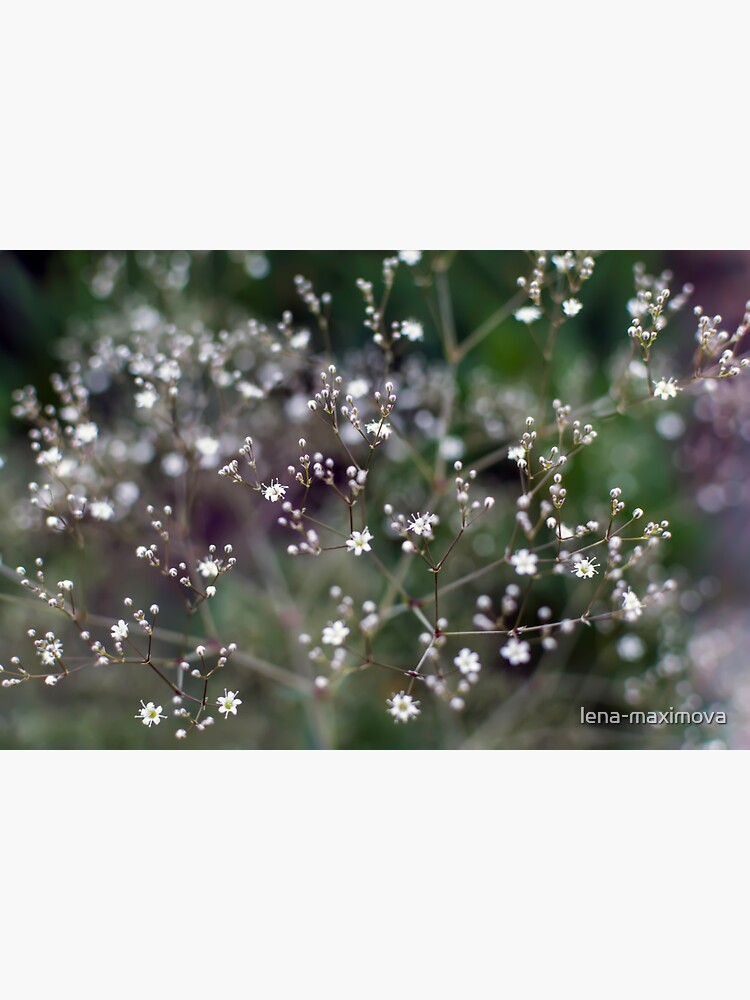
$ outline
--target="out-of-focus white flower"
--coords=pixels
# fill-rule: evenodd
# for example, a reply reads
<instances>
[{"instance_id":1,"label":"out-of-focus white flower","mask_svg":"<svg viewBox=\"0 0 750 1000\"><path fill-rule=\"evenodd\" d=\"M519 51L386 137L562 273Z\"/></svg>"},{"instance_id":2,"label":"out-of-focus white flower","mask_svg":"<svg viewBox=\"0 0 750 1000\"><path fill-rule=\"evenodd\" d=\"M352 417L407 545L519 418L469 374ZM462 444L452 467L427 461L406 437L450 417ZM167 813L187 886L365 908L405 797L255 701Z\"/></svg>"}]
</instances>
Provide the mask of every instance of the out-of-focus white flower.
<instances>
[{"instance_id":1,"label":"out-of-focus white flower","mask_svg":"<svg viewBox=\"0 0 750 1000\"><path fill-rule=\"evenodd\" d=\"M406 264L409 266L415 266L422 260L422 250L400 250L398 253L399 260Z\"/></svg>"},{"instance_id":2,"label":"out-of-focus white flower","mask_svg":"<svg viewBox=\"0 0 750 1000\"><path fill-rule=\"evenodd\" d=\"M538 306L532 305L528 305L520 308L514 313L514 317L519 321L528 325L538 320L542 315L542 311Z\"/></svg>"},{"instance_id":3,"label":"out-of-focus white flower","mask_svg":"<svg viewBox=\"0 0 750 1000\"><path fill-rule=\"evenodd\" d=\"M562 305L563 310L566 316L573 317L579 313L583 307L581 302L573 297L564 301Z\"/></svg>"},{"instance_id":4,"label":"out-of-focus white flower","mask_svg":"<svg viewBox=\"0 0 750 1000\"><path fill-rule=\"evenodd\" d=\"M333 622L329 622L322 632L322 643L339 647L344 641L351 631L349 629L342 620L337 620Z\"/></svg>"},{"instance_id":5,"label":"out-of-focus white flower","mask_svg":"<svg viewBox=\"0 0 750 1000\"><path fill-rule=\"evenodd\" d=\"M528 662L530 658L530 647L528 643L520 640L515 637L510 637L507 642L500 650L501 655L509 661L511 665L518 665Z\"/></svg>"},{"instance_id":6,"label":"out-of-focus white flower","mask_svg":"<svg viewBox=\"0 0 750 1000\"><path fill-rule=\"evenodd\" d=\"M537 570L538 557L533 553L526 549L521 549L511 557L510 562L514 567L518 575L528 575L533 576Z\"/></svg>"},{"instance_id":7,"label":"out-of-focus white flower","mask_svg":"<svg viewBox=\"0 0 750 1000\"><path fill-rule=\"evenodd\" d=\"M670 378L668 380L662 379L657 382L654 380L654 396L663 400L667 400L676 397L678 391L683 391L675 379Z\"/></svg>"}]
</instances>

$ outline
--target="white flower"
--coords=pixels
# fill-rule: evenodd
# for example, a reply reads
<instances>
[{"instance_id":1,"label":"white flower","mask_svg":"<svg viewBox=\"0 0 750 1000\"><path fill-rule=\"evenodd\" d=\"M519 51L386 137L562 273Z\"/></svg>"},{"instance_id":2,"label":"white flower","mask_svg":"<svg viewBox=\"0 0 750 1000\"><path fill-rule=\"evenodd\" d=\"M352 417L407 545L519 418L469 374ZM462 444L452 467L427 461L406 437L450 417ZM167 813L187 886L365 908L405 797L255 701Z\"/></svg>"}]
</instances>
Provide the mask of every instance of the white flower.
<instances>
[{"instance_id":1,"label":"white flower","mask_svg":"<svg viewBox=\"0 0 750 1000\"><path fill-rule=\"evenodd\" d=\"M598 571L598 567L595 559L581 558L573 567L572 572L579 578L591 579Z\"/></svg>"},{"instance_id":2,"label":"white flower","mask_svg":"<svg viewBox=\"0 0 750 1000\"><path fill-rule=\"evenodd\" d=\"M574 266L575 260L574 256L569 251L564 255L553 255L551 259L553 264L559 272L565 273Z\"/></svg>"},{"instance_id":3,"label":"white flower","mask_svg":"<svg viewBox=\"0 0 750 1000\"><path fill-rule=\"evenodd\" d=\"M683 390L678 385L676 379L670 378L667 380L662 379L658 382L654 382L654 396L663 400L676 397L677 392Z\"/></svg>"},{"instance_id":4,"label":"white flower","mask_svg":"<svg viewBox=\"0 0 750 1000\"><path fill-rule=\"evenodd\" d=\"M569 317L574 317L580 312L583 307L581 302L573 297L564 301L562 305L565 315Z\"/></svg>"},{"instance_id":5,"label":"white flower","mask_svg":"<svg viewBox=\"0 0 750 1000\"><path fill-rule=\"evenodd\" d=\"M111 632L112 638L119 642L124 641L128 636L128 625L124 620L120 619L117 624L116 624L111 627Z\"/></svg>"},{"instance_id":6,"label":"white flower","mask_svg":"<svg viewBox=\"0 0 750 1000\"><path fill-rule=\"evenodd\" d=\"M399 260L406 264L409 266L415 266L421 261L422 255L422 250L400 250L398 254Z\"/></svg>"},{"instance_id":7,"label":"white flower","mask_svg":"<svg viewBox=\"0 0 750 1000\"><path fill-rule=\"evenodd\" d=\"M262 484L262 492L265 499L275 503L283 498L288 488L289 487L282 485L277 479L274 483L273 479L270 484L271 485Z\"/></svg>"},{"instance_id":8,"label":"white flower","mask_svg":"<svg viewBox=\"0 0 750 1000\"><path fill-rule=\"evenodd\" d=\"M355 556L360 556L363 552L367 552L371 551L371 547L369 543L374 537L366 526L362 532L357 531L353 531L350 538L346 540L346 546L349 552L353 552Z\"/></svg>"},{"instance_id":9,"label":"white flower","mask_svg":"<svg viewBox=\"0 0 750 1000\"><path fill-rule=\"evenodd\" d=\"M419 321L412 319L406 319L401 325L400 331L401 336L405 337L412 342L422 341L424 337L423 325Z\"/></svg>"},{"instance_id":10,"label":"white flower","mask_svg":"<svg viewBox=\"0 0 750 1000\"><path fill-rule=\"evenodd\" d=\"M538 306L532 305L528 305L520 308L514 313L514 317L519 321L528 325L538 320L542 315L542 311Z\"/></svg>"},{"instance_id":11,"label":"white flower","mask_svg":"<svg viewBox=\"0 0 750 1000\"><path fill-rule=\"evenodd\" d=\"M624 618L628 621L633 621L638 619L642 613L643 606L635 593L629 588L622 596L622 608L624 612Z\"/></svg>"},{"instance_id":12,"label":"white flower","mask_svg":"<svg viewBox=\"0 0 750 1000\"><path fill-rule=\"evenodd\" d=\"M219 572L219 566L215 559L209 558L199 561L197 568L199 573L206 579L213 579L217 577Z\"/></svg>"},{"instance_id":13,"label":"white flower","mask_svg":"<svg viewBox=\"0 0 750 1000\"><path fill-rule=\"evenodd\" d=\"M162 718L166 718L166 715L162 715L162 706L156 706L151 701L146 704L141 699L141 708L135 718L141 720L144 725L150 728L152 724L159 725Z\"/></svg>"},{"instance_id":14,"label":"white flower","mask_svg":"<svg viewBox=\"0 0 750 1000\"><path fill-rule=\"evenodd\" d=\"M510 637L507 642L500 650L501 655L509 661L514 666L528 662L530 658L530 647L528 643L520 640L515 637Z\"/></svg>"},{"instance_id":15,"label":"white flower","mask_svg":"<svg viewBox=\"0 0 750 1000\"><path fill-rule=\"evenodd\" d=\"M67 579L59 581L57 585L60 590L71 591L74 587L74 583L70 580Z\"/></svg>"},{"instance_id":16,"label":"white flower","mask_svg":"<svg viewBox=\"0 0 750 1000\"><path fill-rule=\"evenodd\" d=\"M89 507L89 511L92 517L97 520L108 521L114 517L115 511L113 505L108 500L93 500Z\"/></svg>"},{"instance_id":17,"label":"white flower","mask_svg":"<svg viewBox=\"0 0 750 1000\"><path fill-rule=\"evenodd\" d=\"M78 425L75 429L73 439L75 444L79 446L92 443L98 436L98 426L92 422L86 422Z\"/></svg>"},{"instance_id":18,"label":"white flower","mask_svg":"<svg viewBox=\"0 0 750 1000\"><path fill-rule=\"evenodd\" d=\"M134 399L137 408L149 409L153 408L159 397L157 391L152 387L149 386L134 395Z\"/></svg>"},{"instance_id":19,"label":"white flower","mask_svg":"<svg viewBox=\"0 0 750 1000\"><path fill-rule=\"evenodd\" d=\"M413 531L416 535L428 538L432 537L432 525L438 522L437 516L426 512L422 516L418 511L416 515L411 515L411 519L405 528L409 531Z\"/></svg>"},{"instance_id":20,"label":"white flower","mask_svg":"<svg viewBox=\"0 0 750 1000\"><path fill-rule=\"evenodd\" d=\"M63 643L58 639L56 639L52 633L48 633L47 638L36 642L37 652L42 662L46 666L51 666L55 664L56 660L60 658L63 652Z\"/></svg>"},{"instance_id":21,"label":"white flower","mask_svg":"<svg viewBox=\"0 0 750 1000\"><path fill-rule=\"evenodd\" d=\"M523 468L527 466L526 451L522 445L509 447L508 454L508 459L516 462L519 468Z\"/></svg>"},{"instance_id":22,"label":"white flower","mask_svg":"<svg viewBox=\"0 0 750 1000\"><path fill-rule=\"evenodd\" d=\"M462 648L454 659L453 662L462 674L470 676L476 675L481 669L481 665L478 654L467 648Z\"/></svg>"},{"instance_id":23,"label":"white flower","mask_svg":"<svg viewBox=\"0 0 750 1000\"><path fill-rule=\"evenodd\" d=\"M49 466L53 467L59 465L63 458L62 452L60 450L56 445L39 453L36 460L37 464Z\"/></svg>"},{"instance_id":24,"label":"white flower","mask_svg":"<svg viewBox=\"0 0 750 1000\"><path fill-rule=\"evenodd\" d=\"M365 428L368 433L376 436L383 440L387 440L390 436L392 432L391 425L387 422L383 422L376 420L365 425Z\"/></svg>"},{"instance_id":25,"label":"white flower","mask_svg":"<svg viewBox=\"0 0 750 1000\"><path fill-rule=\"evenodd\" d=\"M528 575L533 576L537 570L538 557L533 553L526 549L521 549L511 557L510 562L515 568L517 575Z\"/></svg>"},{"instance_id":26,"label":"white flower","mask_svg":"<svg viewBox=\"0 0 750 1000\"><path fill-rule=\"evenodd\" d=\"M263 390L255 384L243 380L238 383L236 388L242 397L246 400L263 398L264 394Z\"/></svg>"},{"instance_id":27,"label":"white flower","mask_svg":"<svg viewBox=\"0 0 750 1000\"><path fill-rule=\"evenodd\" d=\"M415 717L420 714L419 702L414 700L412 696L401 691L399 694L394 694L386 701L389 706L388 712L394 717L395 722L408 722L410 718Z\"/></svg>"},{"instance_id":28,"label":"white flower","mask_svg":"<svg viewBox=\"0 0 750 1000\"><path fill-rule=\"evenodd\" d=\"M219 712L225 714L225 719L228 719L230 713L237 716L237 707L243 703L237 696L239 692L228 691L225 688L224 695L217 698L217 704L219 707Z\"/></svg>"},{"instance_id":29,"label":"white flower","mask_svg":"<svg viewBox=\"0 0 750 1000\"><path fill-rule=\"evenodd\" d=\"M59 675L51 674L45 677L45 684L49 686L54 686L58 683L59 679Z\"/></svg>"},{"instance_id":30,"label":"white flower","mask_svg":"<svg viewBox=\"0 0 750 1000\"><path fill-rule=\"evenodd\" d=\"M322 632L322 643L340 647L350 632L349 628L340 619L333 622L329 622Z\"/></svg>"}]
</instances>

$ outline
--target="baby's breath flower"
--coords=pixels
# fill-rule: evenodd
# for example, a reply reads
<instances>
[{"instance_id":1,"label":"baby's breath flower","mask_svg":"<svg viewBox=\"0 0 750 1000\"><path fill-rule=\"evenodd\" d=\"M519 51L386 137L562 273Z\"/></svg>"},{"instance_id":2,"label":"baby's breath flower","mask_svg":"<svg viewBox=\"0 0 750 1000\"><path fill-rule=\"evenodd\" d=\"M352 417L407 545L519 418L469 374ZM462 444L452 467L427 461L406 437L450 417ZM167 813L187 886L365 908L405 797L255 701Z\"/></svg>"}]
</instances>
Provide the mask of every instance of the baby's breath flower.
<instances>
[{"instance_id":1,"label":"baby's breath flower","mask_svg":"<svg viewBox=\"0 0 750 1000\"><path fill-rule=\"evenodd\" d=\"M519 308L514 314L515 319L528 325L538 320L542 315L542 311L537 305L529 305Z\"/></svg>"},{"instance_id":2,"label":"baby's breath flower","mask_svg":"<svg viewBox=\"0 0 750 1000\"><path fill-rule=\"evenodd\" d=\"M400 250L398 253L399 260L409 266L415 266L421 261L422 255L422 250Z\"/></svg>"},{"instance_id":3,"label":"baby's breath flower","mask_svg":"<svg viewBox=\"0 0 750 1000\"><path fill-rule=\"evenodd\" d=\"M584 579L589 579L598 573L598 565L596 559L592 558L580 558L573 567L572 572L579 578Z\"/></svg>"},{"instance_id":4,"label":"baby's breath flower","mask_svg":"<svg viewBox=\"0 0 750 1000\"><path fill-rule=\"evenodd\" d=\"M340 619L329 623L322 631L322 642L329 645L340 646L349 634L350 630Z\"/></svg>"},{"instance_id":5,"label":"baby's breath flower","mask_svg":"<svg viewBox=\"0 0 750 1000\"><path fill-rule=\"evenodd\" d=\"M409 719L414 718L420 714L419 702L414 700L411 695L402 692L392 695L387 701L389 714L394 717L396 723L400 722L407 723Z\"/></svg>"},{"instance_id":6,"label":"baby's breath flower","mask_svg":"<svg viewBox=\"0 0 750 1000\"><path fill-rule=\"evenodd\" d=\"M92 422L87 422L78 425L74 431L73 440L76 445L81 446L92 443L98 436L98 426Z\"/></svg>"},{"instance_id":7,"label":"baby's breath flower","mask_svg":"<svg viewBox=\"0 0 750 1000\"><path fill-rule=\"evenodd\" d=\"M521 549L511 557L510 562L514 567L518 575L528 575L533 576L537 570L538 557L533 553L526 549Z\"/></svg>"},{"instance_id":8,"label":"baby's breath flower","mask_svg":"<svg viewBox=\"0 0 750 1000\"><path fill-rule=\"evenodd\" d=\"M422 516L418 511L416 515L411 515L411 519L406 526L406 529L419 536L424 536L429 539L432 535L432 525L438 522L437 516L426 512Z\"/></svg>"},{"instance_id":9,"label":"baby's breath flower","mask_svg":"<svg viewBox=\"0 0 750 1000\"><path fill-rule=\"evenodd\" d=\"M654 396L663 400L667 400L676 397L677 392L682 390L675 379L669 378L668 380L662 379L657 382L654 380Z\"/></svg>"},{"instance_id":10,"label":"baby's breath flower","mask_svg":"<svg viewBox=\"0 0 750 1000\"><path fill-rule=\"evenodd\" d=\"M276 502L283 499L288 487L281 484L278 480L274 481L272 480L268 486L262 483L262 491L265 499L275 503Z\"/></svg>"},{"instance_id":11,"label":"baby's breath flower","mask_svg":"<svg viewBox=\"0 0 750 1000\"><path fill-rule=\"evenodd\" d=\"M124 620L120 619L116 624L111 627L111 632L112 638L118 642L124 641L128 636L128 625Z\"/></svg>"},{"instance_id":12,"label":"baby's breath flower","mask_svg":"<svg viewBox=\"0 0 750 1000\"><path fill-rule=\"evenodd\" d=\"M356 531L351 532L351 537L346 540L346 546L349 552L353 552L355 556L360 556L363 552L367 552L371 551L371 547L369 543L374 537L369 531L367 527L362 532Z\"/></svg>"},{"instance_id":13,"label":"baby's breath flower","mask_svg":"<svg viewBox=\"0 0 750 1000\"><path fill-rule=\"evenodd\" d=\"M212 579L216 578L219 572L219 566L216 560L211 558L207 558L198 562L197 567L199 573L206 579Z\"/></svg>"},{"instance_id":14,"label":"baby's breath flower","mask_svg":"<svg viewBox=\"0 0 750 1000\"><path fill-rule=\"evenodd\" d=\"M635 593L629 588L622 596L622 608L624 612L624 616L627 621L634 621L641 617L643 606Z\"/></svg>"},{"instance_id":15,"label":"baby's breath flower","mask_svg":"<svg viewBox=\"0 0 750 1000\"><path fill-rule=\"evenodd\" d=\"M453 663L463 675L471 676L478 674L481 669L481 663L478 654L468 648L462 648L454 659Z\"/></svg>"},{"instance_id":16,"label":"baby's breath flower","mask_svg":"<svg viewBox=\"0 0 750 1000\"><path fill-rule=\"evenodd\" d=\"M566 316L573 317L579 313L583 307L581 302L574 298L569 298L563 302L562 307Z\"/></svg>"},{"instance_id":17,"label":"baby's breath flower","mask_svg":"<svg viewBox=\"0 0 750 1000\"><path fill-rule=\"evenodd\" d=\"M158 726L161 720L166 718L166 715L162 715L162 705L156 706L150 700L146 705L141 699L141 708L138 713L134 717L142 722L148 729L153 724Z\"/></svg>"},{"instance_id":18,"label":"baby's breath flower","mask_svg":"<svg viewBox=\"0 0 750 1000\"><path fill-rule=\"evenodd\" d=\"M501 655L508 660L511 665L518 665L528 662L530 658L530 647L528 643L512 636L500 650Z\"/></svg>"},{"instance_id":19,"label":"baby's breath flower","mask_svg":"<svg viewBox=\"0 0 750 1000\"><path fill-rule=\"evenodd\" d=\"M401 325L400 332L401 336L412 342L420 341L424 339L424 333L422 324L418 321L413 319L407 319Z\"/></svg>"},{"instance_id":20,"label":"baby's breath flower","mask_svg":"<svg viewBox=\"0 0 750 1000\"><path fill-rule=\"evenodd\" d=\"M392 427L388 422L375 420L366 424L365 429L369 434L374 435L383 440L387 440L390 436L392 432Z\"/></svg>"},{"instance_id":21,"label":"baby's breath flower","mask_svg":"<svg viewBox=\"0 0 750 1000\"><path fill-rule=\"evenodd\" d=\"M237 707L243 703L237 696L239 692L229 691L225 688L224 695L216 699L220 714L224 714L226 720L230 714L237 715Z\"/></svg>"},{"instance_id":22,"label":"baby's breath flower","mask_svg":"<svg viewBox=\"0 0 750 1000\"><path fill-rule=\"evenodd\" d=\"M135 394L134 400L137 408L150 409L154 406L158 399L158 394L154 388L150 386Z\"/></svg>"},{"instance_id":23,"label":"baby's breath flower","mask_svg":"<svg viewBox=\"0 0 750 1000\"><path fill-rule=\"evenodd\" d=\"M97 520L108 521L114 517L115 511L113 505L108 500L93 500L88 508L92 517Z\"/></svg>"}]
</instances>

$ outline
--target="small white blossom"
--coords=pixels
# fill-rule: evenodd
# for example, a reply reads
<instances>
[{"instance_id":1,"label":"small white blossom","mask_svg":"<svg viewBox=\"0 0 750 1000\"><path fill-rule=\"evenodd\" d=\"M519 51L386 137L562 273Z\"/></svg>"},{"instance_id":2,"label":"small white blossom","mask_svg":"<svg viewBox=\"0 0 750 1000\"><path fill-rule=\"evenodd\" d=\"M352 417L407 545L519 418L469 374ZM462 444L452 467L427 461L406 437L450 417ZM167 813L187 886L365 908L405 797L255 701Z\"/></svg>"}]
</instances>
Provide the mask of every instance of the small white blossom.
<instances>
[{"instance_id":1,"label":"small white blossom","mask_svg":"<svg viewBox=\"0 0 750 1000\"><path fill-rule=\"evenodd\" d=\"M516 462L519 468L523 468L527 466L526 449L521 445L509 447L508 454L508 459Z\"/></svg>"},{"instance_id":2,"label":"small white blossom","mask_svg":"<svg viewBox=\"0 0 750 1000\"><path fill-rule=\"evenodd\" d=\"M275 483L272 479L270 485L262 484L262 491L265 499L275 503L283 498L288 488L287 486L283 485L276 479Z\"/></svg>"},{"instance_id":3,"label":"small white blossom","mask_svg":"<svg viewBox=\"0 0 750 1000\"><path fill-rule=\"evenodd\" d=\"M215 560L209 557L209 558L199 561L197 565L198 572L206 579L212 579L216 578L219 572L219 565Z\"/></svg>"},{"instance_id":4,"label":"small white blossom","mask_svg":"<svg viewBox=\"0 0 750 1000\"><path fill-rule=\"evenodd\" d=\"M398 253L399 260L406 264L409 266L415 266L422 260L422 250L400 250Z\"/></svg>"},{"instance_id":5,"label":"small white blossom","mask_svg":"<svg viewBox=\"0 0 750 1000\"><path fill-rule=\"evenodd\" d=\"M111 632L112 638L118 642L124 641L128 636L128 625L124 620L120 619L117 624L113 625L111 628Z\"/></svg>"},{"instance_id":6,"label":"small white blossom","mask_svg":"<svg viewBox=\"0 0 750 1000\"><path fill-rule=\"evenodd\" d=\"M73 437L74 443L79 446L89 444L96 440L98 436L98 426L92 422L86 422L78 425L75 429Z\"/></svg>"},{"instance_id":7,"label":"small white blossom","mask_svg":"<svg viewBox=\"0 0 750 1000\"><path fill-rule=\"evenodd\" d=\"M114 507L110 501L104 500L93 500L89 506L89 512L94 519L104 521L108 521L113 519L115 512Z\"/></svg>"},{"instance_id":8,"label":"small white blossom","mask_svg":"<svg viewBox=\"0 0 750 1000\"><path fill-rule=\"evenodd\" d=\"M675 398L678 391L682 391L675 379L671 378L667 380L662 379L658 382L654 381L654 396L663 400Z\"/></svg>"},{"instance_id":9,"label":"small white blossom","mask_svg":"<svg viewBox=\"0 0 750 1000\"><path fill-rule=\"evenodd\" d=\"M538 320L542 315L542 311L538 306L532 305L520 307L514 314L515 319L528 325Z\"/></svg>"},{"instance_id":10,"label":"small white blossom","mask_svg":"<svg viewBox=\"0 0 750 1000\"><path fill-rule=\"evenodd\" d=\"M141 708L138 713L134 717L142 722L146 726L150 728L152 724L159 725L161 719L166 718L166 715L162 715L162 706L156 706L151 701L146 704L141 699Z\"/></svg>"},{"instance_id":11,"label":"small white blossom","mask_svg":"<svg viewBox=\"0 0 750 1000\"><path fill-rule=\"evenodd\" d=\"M520 640L515 637L510 637L507 642L500 650L501 655L508 660L511 665L517 665L527 663L530 658L530 647L528 643Z\"/></svg>"},{"instance_id":12,"label":"small white blossom","mask_svg":"<svg viewBox=\"0 0 750 1000\"><path fill-rule=\"evenodd\" d=\"M135 394L134 399L137 408L149 409L153 408L159 397L157 391L152 387L148 387L143 390Z\"/></svg>"},{"instance_id":13,"label":"small white blossom","mask_svg":"<svg viewBox=\"0 0 750 1000\"><path fill-rule=\"evenodd\" d=\"M533 553L526 549L521 549L511 557L510 562L514 567L518 575L528 575L533 576L537 570L538 557Z\"/></svg>"},{"instance_id":14,"label":"small white blossom","mask_svg":"<svg viewBox=\"0 0 750 1000\"><path fill-rule=\"evenodd\" d=\"M438 522L437 516L426 512L422 516L418 511L416 515L411 515L411 519L406 526L407 530L414 532L414 534L428 538L432 537L432 525Z\"/></svg>"},{"instance_id":15,"label":"small white blossom","mask_svg":"<svg viewBox=\"0 0 750 1000\"><path fill-rule=\"evenodd\" d=\"M59 679L59 675L51 674L45 677L45 684L49 686L54 686L58 683Z\"/></svg>"},{"instance_id":16,"label":"small white blossom","mask_svg":"<svg viewBox=\"0 0 750 1000\"><path fill-rule=\"evenodd\" d=\"M453 662L462 674L469 676L476 675L481 669L481 665L479 657L477 653L467 648L462 648L454 659Z\"/></svg>"},{"instance_id":17,"label":"small white blossom","mask_svg":"<svg viewBox=\"0 0 750 1000\"><path fill-rule=\"evenodd\" d=\"M237 707L243 703L237 696L239 692L228 691L225 688L224 695L216 699L220 714L225 714L225 719L228 719L229 714L237 715Z\"/></svg>"},{"instance_id":18,"label":"small white blossom","mask_svg":"<svg viewBox=\"0 0 750 1000\"><path fill-rule=\"evenodd\" d=\"M393 716L395 722L408 722L410 718L414 718L420 714L419 702L414 700L412 696L401 691L399 694L393 694L387 701L389 714Z\"/></svg>"},{"instance_id":19,"label":"small white blossom","mask_svg":"<svg viewBox=\"0 0 750 1000\"><path fill-rule=\"evenodd\" d=\"M638 619L642 613L643 606L635 593L629 588L622 596L622 608L624 612L624 616L627 621L633 621Z\"/></svg>"},{"instance_id":20,"label":"small white blossom","mask_svg":"<svg viewBox=\"0 0 750 1000\"><path fill-rule=\"evenodd\" d=\"M562 305L563 310L566 316L573 317L579 313L583 307L581 302L573 297L564 301Z\"/></svg>"},{"instance_id":21,"label":"small white blossom","mask_svg":"<svg viewBox=\"0 0 750 1000\"><path fill-rule=\"evenodd\" d=\"M383 440L387 440L390 436L392 432L391 426L388 422L375 420L365 425L366 431L370 434L378 437Z\"/></svg>"},{"instance_id":22,"label":"small white blossom","mask_svg":"<svg viewBox=\"0 0 750 1000\"><path fill-rule=\"evenodd\" d=\"M582 558L575 563L572 571L578 578L585 579L591 579L598 571L598 566L595 559Z\"/></svg>"},{"instance_id":23,"label":"small white blossom","mask_svg":"<svg viewBox=\"0 0 750 1000\"><path fill-rule=\"evenodd\" d=\"M62 656L63 650L63 643L58 639L56 639L52 633L48 633L46 638L42 640L37 640L36 644L37 652L42 662L46 666L52 666Z\"/></svg>"},{"instance_id":24,"label":"small white blossom","mask_svg":"<svg viewBox=\"0 0 750 1000\"><path fill-rule=\"evenodd\" d=\"M329 622L322 632L322 643L340 647L350 632L349 628L340 619L333 622Z\"/></svg>"},{"instance_id":25,"label":"small white blossom","mask_svg":"<svg viewBox=\"0 0 750 1000\"><path fill-rule=\"evenodd\" d=\"M422 341L424 337L423 325L419 321L412 319L408 319L402 323L400 331L401 336L405 337L412 342Z\"/></svg>"},{"instance_id":26,"label":"small white blossom","mask_svg":"<svg viewBox=\"0 0 750 1000\"><path fill-rule=\"evenodd\" d=\"M369 543L374 537L369 531L367 527L362 532L356 531L351 532L351 537L346 540L346 546L349 552L353 552L355 556L360 556L363 552L367 552L371 551L371 547Z\"/></svg>"}]
</instances>

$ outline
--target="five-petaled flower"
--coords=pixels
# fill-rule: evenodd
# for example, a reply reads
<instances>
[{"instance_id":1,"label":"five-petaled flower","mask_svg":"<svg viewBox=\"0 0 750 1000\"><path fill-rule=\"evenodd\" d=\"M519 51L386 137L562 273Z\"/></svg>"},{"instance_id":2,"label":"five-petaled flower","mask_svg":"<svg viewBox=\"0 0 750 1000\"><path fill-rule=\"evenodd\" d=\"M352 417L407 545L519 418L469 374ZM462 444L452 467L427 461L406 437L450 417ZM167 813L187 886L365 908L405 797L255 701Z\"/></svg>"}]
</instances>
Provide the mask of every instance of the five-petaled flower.
<instances>
[{"instance_id":1,"label":"five-petaled flower","mask_svg":"<svg viewBox=\"0 0 750 1000\"><path fill-rule=\"evenodd\" d=\"M462 674L471 678L476 676L481 669L481 665L479 657L477 653L465 647L461 649L453 661L454 664Z\"/></svg>"},{"instance_id":2,"label":"five-petaled flower","mask_svg":"<svg viewBox=\"0 0 750 1000\"><path fill-rule=\"evenodd\" d=\"M530 324L536 321L542 316L542 312L540 308L534 305L529 305L519 308L514 314L515 319L526 324Z\"/></svg>"},{"instance_id":3,"label":"five-petaled flower","mask_svg":"<svg viewBox=\"0 0 750 1000\"><path fill-rule=\"evenodd\" d=\"M500 650L501 655L509 661L511 665L518 665L528 662L530 658L530 647L528 643L520 640L512 635Z\"/></svg>"},{"instance_id":4,"label":"five-petaled flower","mask_svg":"<svg viewBox=\"0 0 750 1000\"><path fill-rule=\"evenodd\" d=\"M518 575L528 575L533 576L537 570L538 557L533 553L526 549L521 549L511 557L510 562L514 567Z\"/></svg>"},{"instance_id":5,"label":"five-petaled flower","mask_svg":"<svg viewBox=\"0 0 750 1000\"><path fill-rule=\"evenodd\" d=\"M266 484L262 484L262 492L265 499L275 503L283 498L288 488L287 486L281 484L279 480L273 481L273 479L267 487Z\"/></svg>"},{"instance_id":6,"label":"five-petaled flower","mask_svg":"<svg viewBox=\"0 0 750 1000\"><path fill-rule=\"evenodd\" d=\"M598 564L594 558L582 558L575 563L572 572L579 578L584 579L591 579L598 571Z\"/></svg>"},{"instance_id":7,"label":"five-petaled flower","mask_svg":"<svg viewBox=\"0 0 750 1000\"><path fill-rule=\"evenodd\" d=\"M351 537L346 540L346 546L348 551L353 552L355 556L360 556L363 552L367 552L371 551L371 547L369 543L374 537L369 531L366 526L362 532L352 530Z\"/></svg>"},{"instance_id":8,"label":"five-petaled flower","mask_svg":"<svg viewBox=\"0 0 750 1000\"><path fill-rule=\"evenodd\" d=\"M111 632L112 638L118 642L124 641L128 636L128 625L124 620L120 619L116 624L111 627Z\"/></svg>"},{"instance_id":9,"label":"five-petaled flower","mask_svg":"<svg viewBox=\"0 0 750 1000\"><path fill-rule=\"evenodd\" d=\"M577 315L583 307L581 302L574 298L569 298L563 302L562 307L566 316L573 317Z\"/></svg>"},{"instance_id":10,"label":"five-petaled flower","mask_svg":"<svg viewBox=\"0 0 750 1000\"><path fill-rule=\"evenodd\" d=\"M156 706L151 701L146 704L141 699L141 708L135 718L140 720L146 726L150 728L152 724L159 725L161 719L165 719L167 715L162 715L162 705Z\"/></svg>"},{"instance_id":11,"label":"five-petaled flower","mask_svg":"<svg viewBox=\"0 0 750 1000\"><path fill-rule=\"evenodd\" d=\"M329 645L340 646L349 634L350 630L340 619L329 623L322 631L322 642Z\"/></svg>"},{"instance_id":12,"label":"five-petaled flower","mask_svg":"<svg viewBox=\"0 0 750 1000\"><path fill-rule=\"evenodd\" d=\"M412 696L402 691L400 693L392 695L387 701L389 714L394 717L395 722L406 722L420 714L419 702L414 700Z\"/></svg>"},{"instance_id":13,"label":"five-petaled flower","mask_svg":"<svg viewBox=\"0 0 750 1000\"><path fill-rule=\"evenodd\" d=\"M213 579L219 574L219 565L212 557L198 562L198 571L205 579Z\"/></svg>"},{"instance_id":14,"label":"five-petaled flower","mask_svg":"<svg viewBox=\"0 0 750 1000\"><path fill-rule=\"evenodd\" d=\"M682 390L675 379L669 378L668 380L662 379L658 382L654 381L654 396L663 400L665 400L676 397L677 392Z\"/></svg>"},{"instance_id":15,"label":"five-petaled flower","mask_svg":"<svg viewBox=\"0 0 750 1000\"><path fill-rule=\"evenodd\" d=\"M432 525L438 521L437 516L426 512L422 516L418 511L416 515L411 515L411 519L407 525L407 530L414 532L414 534L428 538L432 537Z\"/></svg>"},{"instance_id":16,"label":"five-petaled flower","mask_svg":"<svg viewBox=\"0 0 750 1000\"><path fill-rule=\"evenodd\" d=\"M220 714L225 714L225 719L228 719L230 713L237 716L237 707L243 703L237 696L239 692L229 691L225 688L224 695L216 699Z\"/></svg>"}]
</instances>

